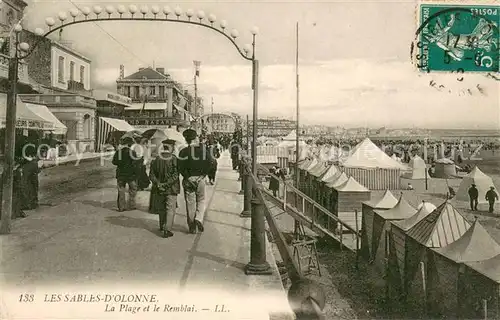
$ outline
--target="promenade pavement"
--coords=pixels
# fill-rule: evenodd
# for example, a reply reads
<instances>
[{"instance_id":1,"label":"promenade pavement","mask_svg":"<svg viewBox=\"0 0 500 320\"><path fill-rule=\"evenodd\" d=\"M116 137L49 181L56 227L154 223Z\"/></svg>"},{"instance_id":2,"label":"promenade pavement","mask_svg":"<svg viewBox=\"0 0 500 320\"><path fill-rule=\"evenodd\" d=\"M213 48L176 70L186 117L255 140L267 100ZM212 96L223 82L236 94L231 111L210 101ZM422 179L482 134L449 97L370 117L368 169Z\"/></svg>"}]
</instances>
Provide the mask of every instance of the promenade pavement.
<instances>
[{"instance_id":1,"label":"promenade pavement","mask_svg":"<svg viewBox=\"0 0 500 320\"><path fill-rule=\"evenodd\" d=\"M148 213L149 191L139 191L137 211L116 212L116 181L110 180L101 188L77 195L70 201L38 212L25 219L13 221L13 233L0 237L0 260L1 266L0 319L41 318L122 319L128 316L137 316L132 307L143 307L140 303L129 303L125 308L122 303L108 304L102 301L91 303L69 304L44 302L50 294L77 294L92 293L97 295L112 294L158 294L162 310L167 301L172 305L193 305L197 312L178 312L167 317L160 312L149 312L146 318L180 319L293 319L269 244L267 258L274 271L272 276L246 276L243 271L250 258L250 220L238 217L242 209L242 198L236 172L230 169L228 153L224 153L220 160L216 186L207 186L205 232L195 235L187 233L185 208L183 196L178 197L179 208L174 221L173 238L164 239L159 231L158 216ZM34 302L22 304L18 300L21 293L34 294ZM221 304L226 307L221 313Z\"/></svg>"}]
</instances>

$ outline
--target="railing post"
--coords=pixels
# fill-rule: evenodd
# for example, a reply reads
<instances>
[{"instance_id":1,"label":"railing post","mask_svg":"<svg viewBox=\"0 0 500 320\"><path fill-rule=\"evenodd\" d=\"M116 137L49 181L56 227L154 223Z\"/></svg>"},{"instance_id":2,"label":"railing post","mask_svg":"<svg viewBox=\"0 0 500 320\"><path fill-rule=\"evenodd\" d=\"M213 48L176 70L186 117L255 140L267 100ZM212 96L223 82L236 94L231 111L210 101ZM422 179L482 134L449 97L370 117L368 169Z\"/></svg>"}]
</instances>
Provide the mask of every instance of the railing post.
<instances>
[{"instance_id":1,"label":"railing post","mask_svg":"<svg viewBox=\"0 0 500 320\"><path fill-rule=\"evenodd\" d=\"M241 181L241 188L239 192L240 195L244 195L245 193L245 183L246 185L245 176L245 171L246 163L243 159L239 161L239 174L238 181Z\"/></svg>"},{"instance_id":2,"label":"railing post","mask_svg":"<svg viewBox=\"0 0 500 320\"><path fill-rule=\"evenodd\" d=\"M241 161L240 164L243 168L242 173L242 183L243 187L242 192L243 190L244 197L243 201L244 205L243 211L241 212L240 217L245 218L251 217L252 213L251 209L252 193L252 180L250 176L250 173L247 161Z\"/></svg>"},{"instance_id":3,"label":"railing post","mask_svg":"<svg viewBox=\"0 0 500 320\"><path fill-rule=\"evenodd\" d=\"M266 259L266 246L265 215L264 211L266 207L254 193L259 192L254 185L253 188L253 197L251 203L252 207L251 220L251 251L250 262L245 267L245 273L248 275L268 275L272 274L272 270Z\"/></svg>"}]
</instances>

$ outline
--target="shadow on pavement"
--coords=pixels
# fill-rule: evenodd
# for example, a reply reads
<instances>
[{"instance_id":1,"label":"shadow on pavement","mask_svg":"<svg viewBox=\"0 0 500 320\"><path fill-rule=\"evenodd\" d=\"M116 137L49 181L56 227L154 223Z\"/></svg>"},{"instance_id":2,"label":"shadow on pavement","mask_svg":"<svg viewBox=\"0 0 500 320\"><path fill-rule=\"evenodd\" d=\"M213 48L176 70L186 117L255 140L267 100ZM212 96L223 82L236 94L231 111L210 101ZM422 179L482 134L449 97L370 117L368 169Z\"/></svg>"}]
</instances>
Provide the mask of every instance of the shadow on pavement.
<instances>
[{"instance_id":1,"label":"shadow on pavement","mask_svg":"<svg viewBox=\"0 0 500 320\"><path fill-rule=\"evenodd\" d=\"M157 224L150 220L143 219L130 217L122 215L120 216L115 216L105 217L105 221L113 225L118 226L129 228L143 229L148 231L160 237L160 232L159 232Z\"/></svg>"},{"instance_id":2,"label":"shadow on pavement","mask_svg":"<svg viewBox=\"0 0 500 320\"><path fill-rule=\"evenodd\" d=\"M194 257L202 258L210 260L218 263L223 265L227 267L232 267L240 270L243 271L245 270L245 264L232 260L231 260L216 256L206 252L202 252L190 250L189 253Z\"/></svg>"}]
</instances>

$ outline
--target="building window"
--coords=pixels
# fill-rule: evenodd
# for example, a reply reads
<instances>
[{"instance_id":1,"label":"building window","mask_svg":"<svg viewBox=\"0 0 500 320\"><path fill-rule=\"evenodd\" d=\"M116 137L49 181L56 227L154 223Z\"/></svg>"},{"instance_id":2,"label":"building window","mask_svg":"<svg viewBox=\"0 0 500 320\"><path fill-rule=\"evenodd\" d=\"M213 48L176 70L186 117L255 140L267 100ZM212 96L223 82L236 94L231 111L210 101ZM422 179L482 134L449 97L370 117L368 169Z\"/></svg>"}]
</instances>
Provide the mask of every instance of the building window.
<instances>
[{"instance_id":1,"label":"building window","mask_svg":"<svg viewBox=\"0 0 500 320\"><path fill-rule=\"evenodd\" d=\"M131 95L131 88L132 87L128 86L126 88L126 94L130 99Z\"/></svg>"},{"instance_id":2,"label":"building window","mask_svg":"<svg viewBox=\"0 0 500 320\"><path fill-rule=\"evenodd\" d=\"M58 80L60 83L64 83L64 64L65 60L64 57L60 56L58 62Z\"/></svg>"},{"instance_id":3,"label":"building window","mask_svg":"<svg viewBox=\"0 0 500 320\"><path fill-rule=\"evenodd\" d=\"M84 66L80 66L80 83L82 83L83 84L85 80L85 68Z\"/></svg>"},{"instance_id":4,"label":"building window","mask_svg":"<svg viewBox=\"0 0 500 320\"><path fill-rule=\"evenodd\" d=\"M70 80L73 81L74 81L75 64L75 63L76 62L71 61L70 64Z\"/></svg>"},{"instance_id":5,"label":"building window","mask_svg":"<svg viewBox=\"0 0 500 320\"><path fill-rule=\"evenodd\" d=\"M155 94L156 96L156 90L154 89L157 89L153 86L151 86L149 92L149 94L154 96Z\"/></svg>"},{"instance_id":6,"label":"building window","mask_svg":"<svg viewBox=\"0 0 500 320\"><path fill-rule=\"evenodd\" d=\"M136 99L140 98L140 88L139 86L135 86L134 89L134 98Z\"/></svg>"},{"instance_id":7,"label":"building window","mask_svg":"<svg viewBox=\"0 0 500 320\"><path fill-rule=\"evenodd\" d=\"M91 118L89 114L86 114L83 119L83 127L84 139L90 139L91 137L91 127L92 129L91 122Z\"/></svg>"},{"instance_id":8,"label":"building window","mask_svg":"<svg viewBox=\"0 0 500 320\"><path fill-rule=\"evenodd\" d=\"M163 98L161 99L165 98L165 86L160 86L159 89L159 94L160 98Z\"/></svg>"}]
</instances>

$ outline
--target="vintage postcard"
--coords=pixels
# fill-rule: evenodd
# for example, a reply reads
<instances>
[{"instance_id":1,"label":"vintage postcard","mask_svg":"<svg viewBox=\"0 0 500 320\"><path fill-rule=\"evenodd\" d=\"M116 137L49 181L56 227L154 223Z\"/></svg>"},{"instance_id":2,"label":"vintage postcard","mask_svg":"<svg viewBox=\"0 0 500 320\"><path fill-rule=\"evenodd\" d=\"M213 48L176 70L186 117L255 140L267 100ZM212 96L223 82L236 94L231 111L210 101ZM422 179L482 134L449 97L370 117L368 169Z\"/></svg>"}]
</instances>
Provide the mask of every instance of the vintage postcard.
<instances>
[{"instance_id":1,"label":"vintage postcard","mask_svg":"<svg viewBox=\"0 0 500 320\"><path fill-rule=\"evenodd\" d=\"M314 319L500 319L500 35L500 6L498 1L421 0L224 1L0 0L0 319L16 320L27 319L297 320Z\"/></svg>"}]
</instances>

